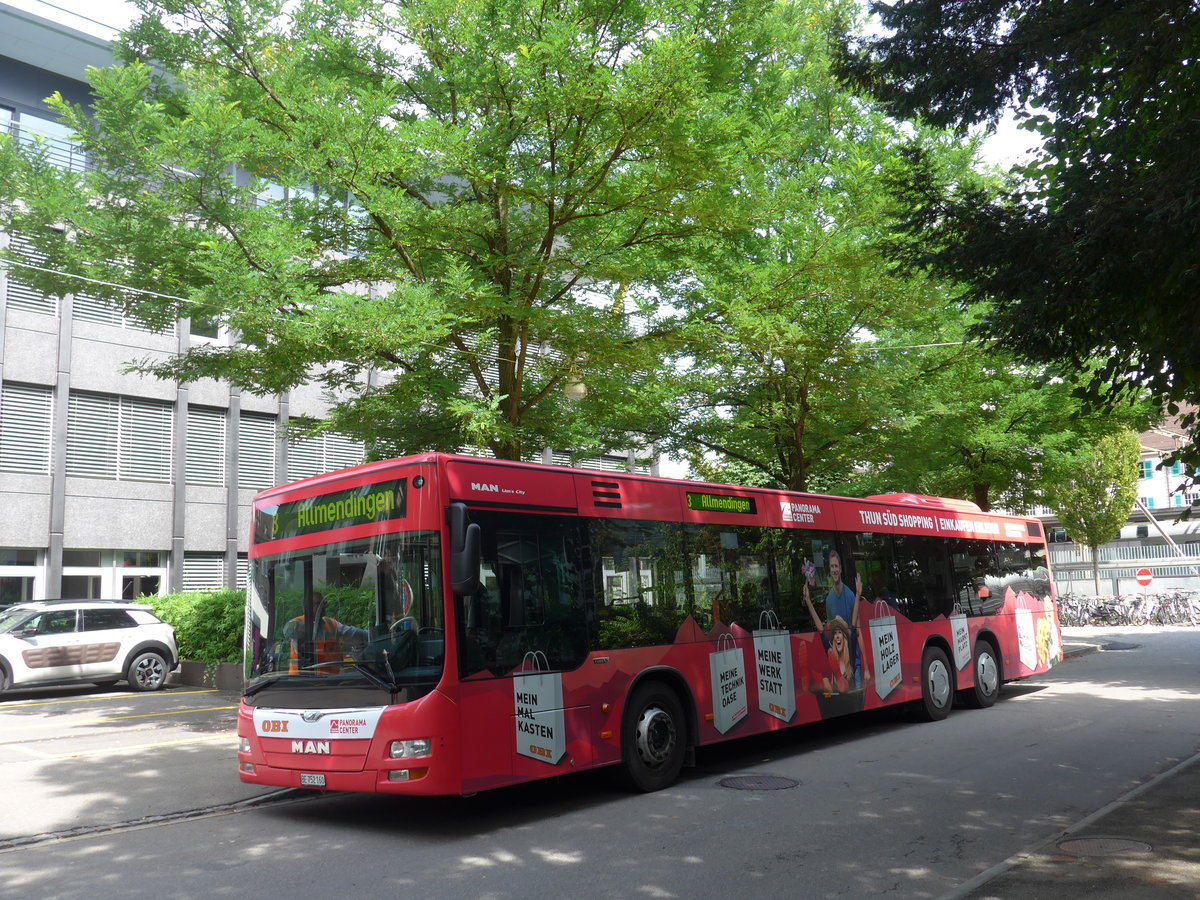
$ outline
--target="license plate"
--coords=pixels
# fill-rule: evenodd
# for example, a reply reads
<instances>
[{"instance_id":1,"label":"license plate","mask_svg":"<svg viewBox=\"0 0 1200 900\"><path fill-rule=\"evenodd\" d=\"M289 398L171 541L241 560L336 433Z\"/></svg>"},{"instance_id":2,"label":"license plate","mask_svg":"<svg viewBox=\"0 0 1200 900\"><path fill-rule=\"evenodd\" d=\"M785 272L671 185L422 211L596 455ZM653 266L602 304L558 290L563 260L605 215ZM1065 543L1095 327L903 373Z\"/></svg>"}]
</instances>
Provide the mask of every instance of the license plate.
<instances>
[{"instance_id":1,"label":"license plate","mask_svg":"<svg viewBox=\"0 0 1200 900\"><path fill-rule=\"evenodd\" d=\"M300 785L312 787L325 787L326 783L325 775L320 773L300 773Z\"/></svg>"}]
</instances>

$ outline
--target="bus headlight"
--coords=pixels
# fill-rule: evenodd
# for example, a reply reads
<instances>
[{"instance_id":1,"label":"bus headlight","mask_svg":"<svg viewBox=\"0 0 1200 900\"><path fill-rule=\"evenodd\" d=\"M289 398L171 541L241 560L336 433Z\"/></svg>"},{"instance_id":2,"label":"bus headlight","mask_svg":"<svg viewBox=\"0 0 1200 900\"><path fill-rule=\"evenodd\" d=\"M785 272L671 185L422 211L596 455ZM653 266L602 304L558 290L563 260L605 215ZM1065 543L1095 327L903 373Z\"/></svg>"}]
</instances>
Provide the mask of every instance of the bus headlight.
<instances>
[{"instance_id":1,"label":"bus headlight","mask_svg":"<svg viewBox=\"0 0 1200 900\"><path fill-rule=\"evenodd\" d=\"M393 759L400 759L429 756L431 748L431 739L417 739L413 740L392 741L390 745L389 756Z\"/></svg>"},{"instance_id":2,"label":"bus headlight","mask_svg":"<svg viewBox=\"0 0 1200 900\"><path fill-rule=\"evenodd\" d=\"M244 736L239 736L239 752L244 753L251 753L251 747L249 739Z\"/></svg>"}]
</instances>

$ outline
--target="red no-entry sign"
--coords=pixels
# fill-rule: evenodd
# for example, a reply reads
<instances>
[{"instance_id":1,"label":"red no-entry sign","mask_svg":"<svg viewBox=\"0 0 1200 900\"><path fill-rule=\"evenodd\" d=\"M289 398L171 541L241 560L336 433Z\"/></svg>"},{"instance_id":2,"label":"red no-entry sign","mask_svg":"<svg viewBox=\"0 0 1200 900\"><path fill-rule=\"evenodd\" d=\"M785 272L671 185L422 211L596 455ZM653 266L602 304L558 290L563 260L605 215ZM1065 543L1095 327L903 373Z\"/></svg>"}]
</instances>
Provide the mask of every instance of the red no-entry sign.
<instances>
[{"instance_id":1,"label":"red no-entry sign","mask_svg":"<svg viewBox=\"0 0 1200 900\"><path fill-rule=\"evenodd\" d=\"M1153 576L1149 568L1142 568L1137 571L1136 576L1137 583L1141 586L1146 587L1150 586L1153 580Z\"/></svg>"}]
</instances>

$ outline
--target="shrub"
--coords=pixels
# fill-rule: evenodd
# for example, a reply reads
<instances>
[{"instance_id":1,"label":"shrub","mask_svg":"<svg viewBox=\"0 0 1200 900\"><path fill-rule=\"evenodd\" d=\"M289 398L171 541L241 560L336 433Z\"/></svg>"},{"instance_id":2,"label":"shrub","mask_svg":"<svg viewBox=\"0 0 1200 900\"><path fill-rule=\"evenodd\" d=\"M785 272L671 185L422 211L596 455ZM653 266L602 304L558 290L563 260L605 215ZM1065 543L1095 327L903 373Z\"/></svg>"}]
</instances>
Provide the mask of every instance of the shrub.
<instances>
[{"instance_id":1,"label":"shrub","mask_svg":"<svg viewBox=\"0 0 1200 900\"><path fill-rule=\"evenodd\" d=\"M175 628L180 658L213 664L223 662L240 661L242 657L245 601L245 591L220 590L174 594L146 598L158 616Z\"/></svg>"}]
</instances>

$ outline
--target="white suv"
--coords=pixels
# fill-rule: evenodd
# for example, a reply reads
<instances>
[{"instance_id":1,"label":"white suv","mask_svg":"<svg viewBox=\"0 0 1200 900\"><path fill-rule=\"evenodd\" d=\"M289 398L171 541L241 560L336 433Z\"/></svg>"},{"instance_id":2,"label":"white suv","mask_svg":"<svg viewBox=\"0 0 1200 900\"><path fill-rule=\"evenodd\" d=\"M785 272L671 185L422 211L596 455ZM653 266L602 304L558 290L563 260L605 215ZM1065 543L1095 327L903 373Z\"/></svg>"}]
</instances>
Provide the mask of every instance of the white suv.
<instances>
[{"instance_id":1,"label":"white suv","mask_svg":"<svg viewBox=\"0 0 1200 900\"><path fill-rule=\"evenodd\" d=\"M160 620L147 606L117 601L49 600L16 604L0 612L0 692L18 687L87 682L108 685L124 679L134 691L158 691L178 662L174 629Z\"/></svg>"}]
</instances>

